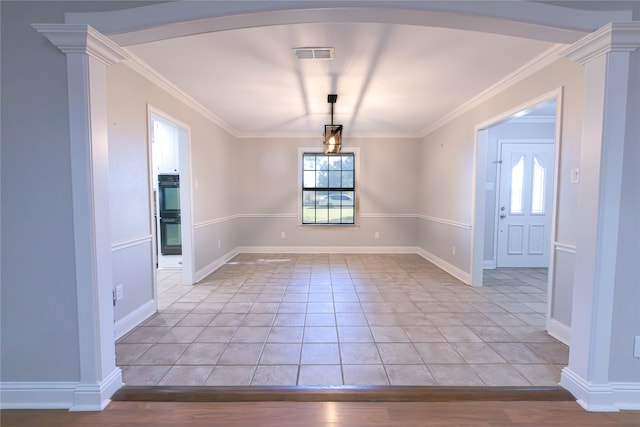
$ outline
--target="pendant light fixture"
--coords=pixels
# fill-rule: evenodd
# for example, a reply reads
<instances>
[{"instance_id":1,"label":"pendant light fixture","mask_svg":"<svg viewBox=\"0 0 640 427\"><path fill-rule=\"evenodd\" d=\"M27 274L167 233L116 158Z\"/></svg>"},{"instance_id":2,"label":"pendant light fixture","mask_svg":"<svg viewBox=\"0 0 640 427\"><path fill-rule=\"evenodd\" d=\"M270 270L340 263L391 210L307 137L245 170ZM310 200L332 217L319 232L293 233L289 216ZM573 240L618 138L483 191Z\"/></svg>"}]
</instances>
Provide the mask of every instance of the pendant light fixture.
<instances>
[{"instance_id":1,"label":"pendant light fixture","mask_svg":"<svg viewBox=\"0 0 640 427\"><path fill-rule=\"evenodd\" d=\"M335 154L339 154L341 147L341 142L343 126L341 125L334 125L333 120L334 109L334 105L337 100L337 94L328 94L328 101L331 105L331 125L324 125L324 153L328 155Z\"/></svg>"}]
</instances>

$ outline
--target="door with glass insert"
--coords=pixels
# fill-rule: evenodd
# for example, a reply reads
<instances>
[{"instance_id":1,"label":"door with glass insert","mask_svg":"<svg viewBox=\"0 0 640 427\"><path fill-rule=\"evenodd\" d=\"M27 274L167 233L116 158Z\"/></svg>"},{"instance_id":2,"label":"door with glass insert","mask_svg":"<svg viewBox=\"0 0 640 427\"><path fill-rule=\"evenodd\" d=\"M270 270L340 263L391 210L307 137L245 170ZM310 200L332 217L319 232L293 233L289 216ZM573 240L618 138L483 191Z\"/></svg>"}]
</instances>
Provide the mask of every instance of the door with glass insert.
<instances>
[{"instance_id":1,"label":"door with glass insert","mask_svg":"<svg viewBox=\"0 0 640 427\"><path fill-rule=\"evenodd\" d=\"M554 145L550 143L502 143L500 151L501 156L500 171L500 189L497 216L498 226L497 267L548 267L553 184L553 167Z\"/></svg>"}]
</instances>

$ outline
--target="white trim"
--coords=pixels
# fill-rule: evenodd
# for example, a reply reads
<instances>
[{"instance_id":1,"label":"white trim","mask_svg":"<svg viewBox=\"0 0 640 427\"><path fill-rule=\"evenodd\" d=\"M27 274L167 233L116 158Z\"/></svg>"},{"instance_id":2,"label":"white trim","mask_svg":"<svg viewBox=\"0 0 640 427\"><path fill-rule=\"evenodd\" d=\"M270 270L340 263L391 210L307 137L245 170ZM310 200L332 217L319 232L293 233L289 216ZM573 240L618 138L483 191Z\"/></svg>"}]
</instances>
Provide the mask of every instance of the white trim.
<instances>
[{"instance_id":1,"label":"white trim","mask_svg":"<svg viewBox=\"0 0 640 427\"><path fill-rule=\"evenodd\" d=\"M199 282L212 273L221 267L227 262L241 252L236 248L215 260L203 268L195 272L194 277L195 284Z\"/></svg>"},{"instance_id":2,"label":"white trim","mask_svg":"<svg viewBox=\"0 0 640 427\"><path fill-rule=\"evenodd\" d=\"M640 382L613 382L601 384L595 384L585 381L568 367L564 367L562 371L560 384L569 391L576 397L577 401L585 410L593 412L617 412L621 410L640 410Z\"/></svg>"},{"instance_id":3,"label":"white trim","mask_svg":"<svg viewBox=\"0 0 640 427\"><path fill-rule=\"evenodd\" d=\"M559 181L558 177L559 173L562 121L563 87L559 87L530 100L500 114L475 126L474 131L473 183L472 218L473 223L471 235L471 268L470 268L473 286L482 286L484 232L484 213L486 168L480 157L486 156L486 146L488 142L488 134L487 129L508 119L516 113L551 99L556 98L556 122L554 140L554 181L553 186L550 241L555 240L556 230L557 202ZM550 250L549 267L552 271L554 260L554 251ZM551 278L548 285L548 295L551 295ZM551 311L547 310L547 317Z\"/></svg>"},{"instance_id":4,"label":"white trim","mask_svg":"<svg viewBox=\"0 0 640 427\"><path fill-rule=\"evenodd\" d=\"M398 254L418 254L419 248L411 246L245 246L236 248L239 253L310 253L314 254L335 253L362 253L385 254L389 253Z\"/></svg>"},{"instance_id":5,"label":"white trim","mask_svg":"<svg viewBox=\"0 0 640 427\"><path fill-rule=\"evenodd\" d=\"M492 260L483 260L483 270L490 269L496 269L497 267L496 260L494 259Z\"/></svg>"},{"instance_id":6,"label":"white trim","mask_svg":"<svg viewBox=\"0 0 640 427\"><path fill-rule=\"evenodd\" d=\"M574 245L565 244L557 242L553 242L554 250L561 252L569 253L572 254L576 254L576 246Z\"/></svg>"},{"instance_id":7,"label":"white trim","mask_svg":"<svg viewBox=\"0 0 640 427\"><path fill-rule=\"evenodd\" d=\"M640 46L640 22L612 22L605 25L596 31L584 37L560 53L563 56L582 65L610 52L632 52Z\"/></svg>"},{"instance_id":8,"label":"white trim","mask_svg":"<svg viewBox=\"0 0 640 427\"><path fill-rule=\"evenodd\" d=\"M541 116L531 116L527 115L522 117L510 119L510 123L527 124L546 124L555 122L555 115L547 116L549 115Z\"/></svg>"},{"instance_id":9,"label":"white trim","mask_svg":"<svg viewBox=\"0 0 640 427\"><path fill-rule=\"evenodd\" d=\"M419 214L411 213L406 214L400 213L364 213L360 214L361 219L362 218L419 218L420 216Z\"/></svg>"},{"instance_id":10,"label":"white trim","mask_svg":"<svg viewBox=\"0 0 640 427\"><path fill-rule=\"evenodd\" d=\"M9 409L69 409L73 404L73 400L75 389L78 384L77 382L2 382L0 385L0 409L4 410Z\"/></svg>"},{"instance_id":11,"label":"white trim","mask_svg":"<svg viewBox=\"0 0 640 427\"><path fill-rule=\"evenodd\" d=\"M298 216L294 213L249 213L245 214L236 214L234 218L295 218Z\"/></svg>"},{"instance_id":12,"label":"white trim","mask_svg":"<svg viewBox=\"0 0 640 427\"><path fill-rule=\"evenodd\" d=\"M125 335L150 317L157 311L156 302L155 300L149 300L116 322L114 326L114 331L115 339L117 340Z\"/></svg>"},{"instance_id":13,"label":"white trim","mask_svg":"<svg viewBox=\"0 0 640 427\"><path fill-rule=\"evenodd\" d=\"M341 153L352 153L354 156L354 192L355 196L354 217L354 224L303 224L302 199L303 171L303 156L305 153L314 154L324 154L322 147L318 146L313 147L298 147L297 156L297 200L296 223L298 229L312 228L317 226L328 227L336 226L342 228L356 228L360 226L360 217L361 219L360 208L359 185L361 174L360 147L346 147L342 149Z\"/></svg>"},{"instance_id":14,"label":"white trim","mask_svg":"<svg viewBox=\"0 0 640 427\"><path fill-rule=\"evenodd\" d=\"M48 24L44 25L34 24L35 28L64 53L66 57L71 175L76 296L78 371L79 383L74 394L73 407L100 410L107 404L109 396L122 385L122 373L115 363L114 314L112 303L112 290L113 282L108 179L109 175L107 93L107 67L126 58L126 53L110 39L87 25Z\"/></svg>"},{"instance_id":15,"label":"white trim","mask_svg":"<svg viewBox=\"0 0 640 427\"><path fill-rule=\"evenodd\" d=\"M556 90L556 119L554 137L554 163L552 197L551 227L549 234L550 248L547 281L547 295L546 326L552 329L556 326L551 324L552 320L551 315L554 303L555 287L556 253L557 223L558 216L560 177L560 167L562 138L564 91L564 87L562 86ZM570 327L566 333L567 340L570 340ZM559 336L565 337L559 329L555 329Z\"/></svg>"},{"instance_id":16,"label":"white trim","mask_svg":"<svg viewBox=\"0 0 640 427\"><path fill-rule=\"evenodd\" d=\"M66 54L85 54L102 62L104 65L109 66L128 58L130 53L112 40L99 32L90 26L82 24L56 24L31 24L40 33L44 34L50 42Z\"/></svg>"},{"instance_id":17,"label":"white trim","mask_svg":"<svg viewBox=\"0 0 640 427\"><path fill-rule=\"evenodd\" d=\"M194 229L199 229L226 222L231 221L237 218L237 215L233 215L225 217L217 218L197 223L194 225Z\"/></svg>"},{"instance_id":18,"label":"white trim","mask_svg":"<svg viewBox=\"0 0 640 427\"><path fill-rule=\"evenodd\" d=\"M122 385L122 378L121 369L117 367L99 384L81 384L77 382L0 382L0 410L15 409L68 409L72 411L101 411L108 405L110 396Z\"/></svg>"},{"instance_id":19,"label":"white trim","mask_svg":"<svg viewBox=\"0 0 640 427\"><path fill-rule=\"evenodd\" d=\"M432 263L461 281L465 284L470 285L471 283L471 274L468 272L466 272L450 263L425 250L421 248L418 248L417 254L421 256Z\"/></svg>"},{"instance_id":20,"label":"white trim","mask_svg":"<svg viewBox=\"0 0 640 427\"><path fill-rule=\"evenodd\" d=\"M193 212L192 175L191 153L191 126L158 108L148 103L147 105L148 135L149 152L152 153L152 127L153 120L160 120L176 127L178 134L178 146L180 189L182 247L182 283L190 285L196 283L194 276L195 269L194 256L194 239ZM151 166L149 167L150 183L149 191L152 195L155 185L156 173ZM154 223L153 209L150 213L150 221ZM154 283L154 295L157 290L157 283ZM153 164L153 159L149 158L149 165ZM157 251L154 247L155 257L157 257ZM159 236L155 236L157 244Z\"/></svg>"},{"instance_id":21,"label":"white trim","mask_svg":"<svg viewBox=\"0 0 640 427\"><path fill-rule=\"evenodd\" d=\"M123 385L122 378L122 370L117 366L111 373L98 384L78 384L74 392L74 404L68 409L71 411L102 411L110 402L110 397Z\"/></svg>"},{"instance_id":22,"label":"white trim","mask_svg":"<svg viewBox=\"0 0 640 427\"><path fill-rule=\"evenodd\" d=\"M425 137L436 130L474 108L487 101L514 85L554 62L559 58L560 53L566 49L566 45L562 44L556 44L498 82L488 88L476 96L455 109L422 131L420 136ZM491 119L490 123L496 123L495 119ZM519 108L516 112L523 110L525 108ZM530 102L526 105L536 105Z\"/></svg>"},{"instance_id":23,"label":"white trim","mask_svg":"<svg viewBox=\"0 0 640 427\"><path fill-rule=\"evenodd\" d=\"M121 250L140 245L147 243L152 242L154 236L150 235L142 236L130 239L120 241L112 243L111 248L112 252L120 251Z\"/></svg>"},{"instance_id":24,"label":"white trim","mask_svg":"<svg viewBox=\"0 0 640 427\"><path fill-rule=\"evenodd\" d=\"M470 230L472 227L472 225L455 221L424 215L418 214L417 217L421 219L433 222L444 224L463 229Z\"/></svg>"},{"instance_id":25,"label":"white trim","mask_svg":"<svg viewBox=\"0 0 640 427\"><path fill-rule=\"evenodd\" d=\"M635 123L631 123L629 104L631 90L636 89L631 81L634 77L630 51L640 46L640 21L623 25L609 24L573 45L566 57L584 65L584 105L580 159L582 176L580 180L577 217L574 226L578 250L575 256L573 298L571 317L572 333L568 367L563 370L562 380L587 410L616 410L616 399L610 382L613 353L621 350L613 346L612 337L616 328L634 328L625 324L624 320L615 318L616 303L615 286L617 274L616 266L622 261L631 263L633 256L619 247L620 235L624 230L620 225L620 213L624 205L622 166L625 153L624 145L633 139ZM631 376L632 369L627 367L625 375ZM630 349L627 358L633 357Z\"/></svg>"},{"instance_id":26,"label":"white trim","mask_svg":"<svg viewBox=\"0 0 640 427\"><path fill-rule=\"evenodd\" d=\"M640 410L640 382L631 383L633 382L614 382L611 383L614 395L615 406L621 410Z\"/></svg>"},{"instance_id":27,"label":"white trim","mask_svg":"<svg viewBox=\"0 0 640 427\"><path fill-rule=\"evenodd\" d=\"M390 24L434 26L499 34L548 41L572 42L583 33L593 31L608 22L632 20L632 11L611 11L579 10L543 4L506 2L499 8L488 8L481 2L404 2L400 4L392 0L368 2L345 0L340 2L340 7L321 1L296 1L285 9L259 2L248 5L243 2L229 2L235 4L222 7L213 2L171 2L129 9L103 12L65 12L65 21L69 23L90 23L122 44L136 44L203 33L271 25L294 24L309 22L376 22Z\"/></svg>"},{"instance_id":28,"label":"white trim","mask_svg":"<svg viewBox=\"0 0 640 427\"><path fill-rule=\"evenodd\" d=\"M228 216L200 222L194 225L194 229L203 228L230 221L243 218L297 218L296 213L247 213L245 214L236 214ZM401 213L365 213L358 215L362 218L419 218L433 221L468 229L470 229L470 225L426 216L413 213L409 213L405 214ZM306 226L310 224L305 224Z\"/></svg>"},{"instance_id":29,"label":"white trim","mask_svg":"<svg viewBox=\"0 0 640 427\"><path fill-rule=\"evenodd\" d=\"M565 325L561 323L555 319L549 319L547 322L547 333L568 346L570 345L570 340L571 330L570 326Z\"/></svg>"}]
</instances>

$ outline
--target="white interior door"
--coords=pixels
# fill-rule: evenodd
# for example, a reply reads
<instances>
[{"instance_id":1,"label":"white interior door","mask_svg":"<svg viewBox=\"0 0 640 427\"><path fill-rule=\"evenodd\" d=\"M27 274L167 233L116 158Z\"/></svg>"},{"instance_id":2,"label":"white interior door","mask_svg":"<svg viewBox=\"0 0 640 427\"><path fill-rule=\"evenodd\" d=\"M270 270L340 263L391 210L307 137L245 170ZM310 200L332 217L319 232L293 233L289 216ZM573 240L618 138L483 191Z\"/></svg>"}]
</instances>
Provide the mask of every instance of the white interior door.
<instances>
[{"instance_id":1,"label":"white interior door","mask_svg":"<svg viewBox=\"0 0 640 427\"><path fill-rule=\"evenodd\" d=\"M500 188L498 210L497 267L548 267L549 257L549 240L551 219L554 145L550 143L502 143L500 149L501 160L500 175Z\"/></svg>"}]
</instances>

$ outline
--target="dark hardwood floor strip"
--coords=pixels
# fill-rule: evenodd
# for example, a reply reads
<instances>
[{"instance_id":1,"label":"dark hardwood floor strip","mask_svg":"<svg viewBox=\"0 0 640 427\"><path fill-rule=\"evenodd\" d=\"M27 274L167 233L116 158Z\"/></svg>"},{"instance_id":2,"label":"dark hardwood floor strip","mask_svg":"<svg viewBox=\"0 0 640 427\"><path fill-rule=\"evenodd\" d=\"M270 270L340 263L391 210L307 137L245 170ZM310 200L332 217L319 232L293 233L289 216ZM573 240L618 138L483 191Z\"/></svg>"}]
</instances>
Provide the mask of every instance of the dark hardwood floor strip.
<instances>
[{"instance_id":1,"label":"dark hardwood floor strip","mask_svg":"<svg viewBox=\"0 0 640 427\"><path fill-rule=\"evenodd\" d=\"M171 386L124 386L112 396L112 401L200 402L255 402L284 401L307 402L431 402L492 401L576 401L568 391L560 387L457 387L435 386L430 387L412 386L347 386L325 387L291 386L249 386L245 387L227 386L205 387L191 386L187 387Z\"/></svg>"}]
</instances>

